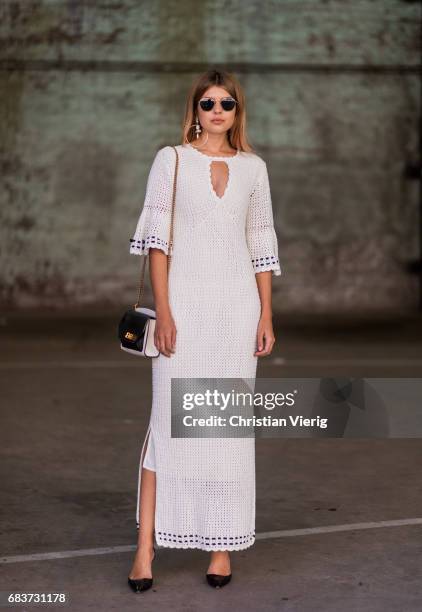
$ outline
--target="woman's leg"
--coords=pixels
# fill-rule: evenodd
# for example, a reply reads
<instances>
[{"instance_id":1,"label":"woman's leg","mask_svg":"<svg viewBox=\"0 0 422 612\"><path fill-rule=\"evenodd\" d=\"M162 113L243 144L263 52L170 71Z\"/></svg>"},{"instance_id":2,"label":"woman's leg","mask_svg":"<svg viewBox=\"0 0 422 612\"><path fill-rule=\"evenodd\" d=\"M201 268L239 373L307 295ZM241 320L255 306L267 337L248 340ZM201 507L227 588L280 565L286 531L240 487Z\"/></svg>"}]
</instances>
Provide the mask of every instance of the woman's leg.
<instances>
[{"instance_id":1,"label":"woman's leg","mask_svg":"<svg viewBox=\"0 0 422 612\"><path fill-rule=\"evenodd\" d=\"M229 575L231 572L231 568L229 551L212 551L209 566L206 573L210 573L222 575Z\"/></svg>"},{"instance_id":2,"label":"woman's leg","mask_svg":"<svg viewBox=\"0 0 422 612\"><path fill-rule=\"evenodd\" d=\"M141 486L140 495L140 507L139 520L140 526L139 530L136 554L129 578L133 579L140 578L152 578L151 565L154 553L153 549L154 541L155 510L156 488L156 476L155 471L142 468Z\"/></svg>"}]
</instances>

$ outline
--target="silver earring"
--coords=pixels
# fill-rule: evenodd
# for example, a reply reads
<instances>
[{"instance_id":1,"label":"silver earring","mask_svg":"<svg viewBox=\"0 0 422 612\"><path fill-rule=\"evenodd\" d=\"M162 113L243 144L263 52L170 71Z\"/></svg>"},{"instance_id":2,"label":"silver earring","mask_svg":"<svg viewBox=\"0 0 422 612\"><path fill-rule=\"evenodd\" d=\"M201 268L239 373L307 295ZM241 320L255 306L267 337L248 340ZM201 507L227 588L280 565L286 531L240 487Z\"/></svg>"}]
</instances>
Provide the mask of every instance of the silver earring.
<instances>
[{"instance_id":1,"label":"silver earring","mask_svg":"<svg viewBox=\"0 0 422 612\"><path fill-rule=\"evenodd\" d=\"M200 127L198 116L196 116L196 119L195 124L190 125L190 128L194 126L195 126L196 139L198 139L200 134L204 131L206 134L206 140L203 144L202 147L204 147L205 146L207 142L209 137L208 135L208 131L202 129L201 125ZM191 144L191 143L186 137L185 139L185 143L187 144ZM193 147L196 148L201 148L199 147Z\"/></svg>"},{"instance_id":2,"label":"silver earring","mask_svg":"<svg viewBox=\"0 0 422 612\"><path fill-rule=\"evenodd\" d=\"M201 132L201 127L199 121L198 116L196 116L195 130L196 138L198 139Z\"/></svg>"}]
</instances>

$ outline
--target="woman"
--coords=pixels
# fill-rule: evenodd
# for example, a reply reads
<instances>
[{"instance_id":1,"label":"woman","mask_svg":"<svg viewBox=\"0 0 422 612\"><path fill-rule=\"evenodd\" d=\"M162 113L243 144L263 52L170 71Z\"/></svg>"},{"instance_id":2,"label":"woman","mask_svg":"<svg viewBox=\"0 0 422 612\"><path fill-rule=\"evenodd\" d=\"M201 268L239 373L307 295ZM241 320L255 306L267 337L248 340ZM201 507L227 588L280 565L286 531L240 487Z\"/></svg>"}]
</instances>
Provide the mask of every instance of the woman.
<instances>
[{"instance_id":1,"label":"woman","mask_svg":"<svg viewBox=\"0 0 422 612\"><path fill-rule=\"evenodd\" d=\"M198 548L212 552L206 575L210 586L221 587L231 579L229 551L249 548L255 540L255 438L171 438L170 400L171 378L255 378L258 357L270 355L274 344L271 295L272 275L281 275L266 162L254 153L246 138L245 98L240 84L230 73L211 70L201 75L192 86L187 102L183 127L183 144L177 146L179 160L173 230L173 249L169 274L167 266L173 183L176 155L172 146L165 146L157 152L149 174L144 205L130 247L130 253L150 256L150 274L157 318L154 341L161 354L152 360L153 399L150 422L141 452L136 517L139 544L128 580L134 591L147 590L152 584L151 564L155 555L154 536L159 546L181 548Z\"/></svg>"}]
</instances>

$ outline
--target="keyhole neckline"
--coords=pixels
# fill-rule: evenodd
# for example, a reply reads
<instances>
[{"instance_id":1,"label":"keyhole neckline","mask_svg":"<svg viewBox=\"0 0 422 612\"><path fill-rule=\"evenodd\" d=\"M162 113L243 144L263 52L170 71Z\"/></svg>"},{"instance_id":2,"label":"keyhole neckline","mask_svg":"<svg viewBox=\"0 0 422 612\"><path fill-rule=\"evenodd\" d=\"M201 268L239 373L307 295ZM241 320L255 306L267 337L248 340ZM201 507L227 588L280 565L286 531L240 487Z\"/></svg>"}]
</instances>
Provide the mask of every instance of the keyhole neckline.
<instances>
[{"instance_id":1,"label":"keyhole neckline","mask_svg":"<svg viewBox=\"0 0 422 612\"><path fill-rule=\"evenodd\" d=\"M212 165L214 161L223 161L219 159L216 160L213 156L209 156L212 158L208 160L208 173L207 171L208 178L208 182L210 190L212 194L217 201L221 201L224 200L230 185L231 179L231 171L230 167L226 163L228 175L227 180L223 194L220 197L215 190L212 181Z\"/></svg>"},{"instance_id":2,"label":"keyhole neckline","mask_svg":"<svg viewBox=\"0 0 422 612\"><path fill-rule=\"evenodd\" d=\"M240 150L238 149L235 155L227 156L221 156L209 155L200 151L193 146L189 143L188 144L189 148L193 150L199 155L207 159L216 160L224 160L224 161L237 158L240 154Z\"/></svg>"}]
</instances>

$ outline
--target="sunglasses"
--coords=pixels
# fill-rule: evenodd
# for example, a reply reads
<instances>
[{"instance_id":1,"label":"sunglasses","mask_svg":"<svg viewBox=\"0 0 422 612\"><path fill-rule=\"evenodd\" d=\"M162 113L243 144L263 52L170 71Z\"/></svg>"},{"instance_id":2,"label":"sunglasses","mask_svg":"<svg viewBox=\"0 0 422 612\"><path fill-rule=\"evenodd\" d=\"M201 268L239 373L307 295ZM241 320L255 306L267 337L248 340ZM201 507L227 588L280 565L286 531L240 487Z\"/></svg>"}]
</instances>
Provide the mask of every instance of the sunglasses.
<instances>
[{"instance_id":1,"label":"sunglasses","mask_svg":"<svg viewBox=\"0 0 422 612\"><path fill-rule=\"evenodd\" d=\"M202 110L206 111L210 111L214 108L216 101L214 98L203 98L199 100L199 104ZM220 99L222 108L226 111L230 111L234 108L238 101L230 97Z\"/></svg>"}]
</instances>

